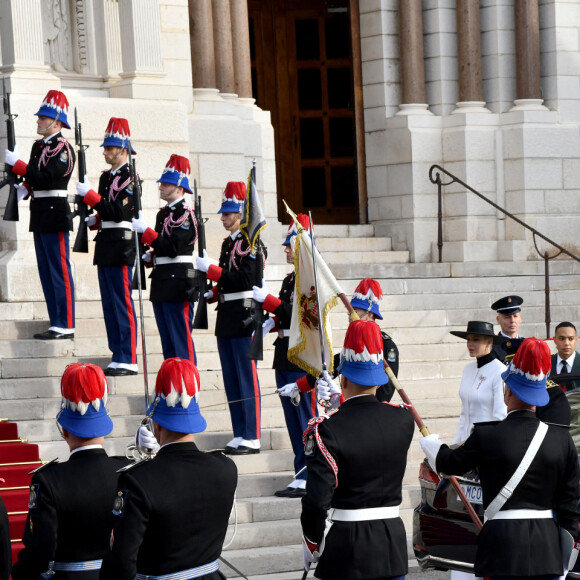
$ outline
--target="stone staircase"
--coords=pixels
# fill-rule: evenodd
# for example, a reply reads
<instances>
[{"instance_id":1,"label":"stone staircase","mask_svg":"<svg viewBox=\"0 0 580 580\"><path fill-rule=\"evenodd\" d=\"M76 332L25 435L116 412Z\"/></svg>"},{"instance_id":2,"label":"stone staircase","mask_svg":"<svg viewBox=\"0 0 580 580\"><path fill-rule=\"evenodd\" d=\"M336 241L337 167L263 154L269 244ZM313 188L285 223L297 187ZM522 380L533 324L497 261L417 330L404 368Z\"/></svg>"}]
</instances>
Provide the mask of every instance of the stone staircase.
<instances>
[{"instance_id":1,"label":"stone staircase","mask_svg":"<svg viewBox=\"0 0 580 580\"><path fill-rule=\"evenodd\" d=\"M407 252L392 252L389 239L373 238L372 226L316 226L317 245L348 296L363 276L380 280L385 296L381 308L385 319L380 325L391 334L400 348L400 381L431 431L448 441L455 432L460 405L457 394L462 370L468 358L464 342L448 334L451 329L464 329L469 319L494 320L489 304L502 295L515 292L524 298L522 335L544 336L543 311L543 264L537 262L507 263L483 263L409 264ZM66 365L79 360L105 365L110 361L100 302L88 299L77 303L76 337L73 341L43 342L30 339L34 332L46 329L46 308L41 302L0 303L0 415L17 421L20 435L39 446L41 459L67 458L67 448L59 438L55 420L60 401L60 377ZM300 501L273 497L273 492L286 486L292 476L292 455L271 367L273 351L271 338L265 340L264 361L258 366L262 395L263 450L259 455L235 458L240 475L237 497L237 528L234 539L224 552L224 558L249 576L275 574L278 579L301 569ZM203 449L220 448L231 438L231 428L213 331L195 331L194 337L202 383L201 407L208 424L207 431L195 439ZM133 377L112 378L110 382L110 407L115 429L105 444L110 452L123 455L144 413L143 374ZM557 261L551 266L552 320L580 320L580 308L576 300L580 268L569 261ZM415 440L409 454L402 508L402 516L410 539L413 507L420 501L417 476L422 454ZM161 349L150 302L144 303L150 393L162 360ZM348 322L347 314L339 305L331 315L335 350L340 348ZM270 290L276 294L289 266L268 264L265 274ZM230 542L234 532L234 517L225 542ZM229 576L236 575L223 564L222 569ZM210 309L210 329L216 314Z\"/></svg>"}]
</instances>

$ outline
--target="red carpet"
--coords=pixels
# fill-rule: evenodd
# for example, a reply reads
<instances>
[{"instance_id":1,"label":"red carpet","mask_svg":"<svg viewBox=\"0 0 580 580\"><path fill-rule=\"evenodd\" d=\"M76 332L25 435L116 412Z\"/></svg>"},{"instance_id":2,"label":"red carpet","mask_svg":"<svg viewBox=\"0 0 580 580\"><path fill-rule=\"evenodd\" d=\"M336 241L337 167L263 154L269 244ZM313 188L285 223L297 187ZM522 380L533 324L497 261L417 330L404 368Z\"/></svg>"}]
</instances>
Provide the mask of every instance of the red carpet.
<instances>
[{"instance_id":1,"label":"red carpet","mask_svg":"<svg viewBox=\"0 0 580 580\"><path fill-rule=\"evenodd\" d=\"M17 423L2 421L0 425L0 477L4 479L4 483L0 482L0 494L7 508L9 519L13 561L15 560L18 552L23 546L21 541L25 526L28 509L29 484L32 477L27 474L42 464L39 458L38 446L19 441Z\"/></svg>"}]
</instances>

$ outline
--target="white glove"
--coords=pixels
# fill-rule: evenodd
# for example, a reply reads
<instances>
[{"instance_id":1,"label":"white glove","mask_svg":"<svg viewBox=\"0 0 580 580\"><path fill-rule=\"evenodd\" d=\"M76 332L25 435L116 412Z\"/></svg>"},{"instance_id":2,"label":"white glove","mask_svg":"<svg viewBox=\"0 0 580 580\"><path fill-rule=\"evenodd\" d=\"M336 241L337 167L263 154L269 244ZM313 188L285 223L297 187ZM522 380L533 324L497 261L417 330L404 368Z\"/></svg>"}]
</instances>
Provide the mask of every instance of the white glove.
<instances>
[{"instance_id":1,"label":"white glove","mask_svg":"<svg viewBox=\"0 0 580 580\"><path fill-rule=\"evenodd\" d=\"M306 539L303 536L302 548L303 546L303 562L304 568L307 572L310 568L311 564L319 562L321 552L320 547L317 545L315 549L312 552Z\"/></svg>"},{"instance_id":2,"label":"white glove","mask_svg":"<svg viewBox=\"0 0 580 580\"><path fill-rule=\"evenodd\" d=\"M290 383L278 388L278 392L280 396L294 397L298 396L300 392L296 383Z\"/></svg>"},{"instance_id":3,"label":"white glove","mask_svg":"<svg viewBox=\"0 0 580 580\"><path fill-rule=\"evenodd\" d=\"M323 371L322 376L317 380L316 385L317 390L318 394L318 398L326 401L330 400L331 396L335 394L340 394L341 390L337 383L333 380L331 376L327 371Z\"/></svg>"},{"instance_id":4,"label":"white glove","mask_svg":"<svg viewBox=\"0 0 580 580\"><path fill-rule=\"evenodd\" d=\"M16 184L17 199L19 203L21 201L29 195L29 191L26 186L25 186L21 184Z\"/></svg>"},{"instance_id":5,"label":"white glove","mask_svg":"<svg viewBox=\"0 0 580 580\"><path fill-rule=\"evenodd\" d=\"M132 218L133 229L136 233L141 234L143 234L148 227L146 223L145 223L143 219L142 213L143 212L139 211L139 217L137 218Z\"/></svg>"},{"instance_id":6,"label":"white glove","mask_svg":"<svg viewBox=\"0 0 580 580\"><path fill-rule=\"evenodd\" d=\"M146 453L155 453L159 450L160 446L156 439L154 435L148 428L146 425L141 425L139 428L135 438L135 443L139 451Z\"/></svg>"},{"instance_id":7,"label":"white glove","mask_svg":"<svg viewBox=\"0 0 580 580\"><path fill-rule=\"evenodd\" d=\"M151 263L152 259L152 254L151 252L147 252L143 254L141 258L143 262L147 263Z\"/></svg>"},{"instance_id":8,"label":"white glove","mask_svg":"<svg viewBox=\"0 0 580 580\"><path fill-rule=\"evenodd\" d=\"M77 195L78 195L84 198L84 197L88 192L92 188L88 179L86 175L84 177L84 181L82 182L77 182L76 185Z\"/></svg>"},{"instance_id":9,"label":"white glove","mask_svg":"<svg viewBox=\"0 0 580 580\"><path fill-rule=\"evenodd\" d=\"M269 293L263 282L262 287L253 286L252 288L253 292L253 300L257 302L262 303L264 302Z\"/></svg>"},{"instance_id":10,"label":"white glove","mask_svg":"<svg viewBox=\"0 0 580 580\"><path fill-rule=\"evenodd\" d=\"M97 217L92 215L90 216L85 217L85 221L89 227L91 227L95 225L97 220L96 218Z\"/></svg>"},{"instance_id":11,"label":"white glove","mask_svg":"<svg viewBox=\"0 0 580 580\"><path fill-rule=\"evenodd\" d=\"M204 292L204 298L207 300L213 299L214 294L212 290L211 290Z\"/></svg>"},{"instance_id":12,"label":"white glove","mask_svg":"<svg viewBox=\"0 0 580 580\"><path fill-rule=\"evenodd\" d=\"M265 336L274 328L275 324L275 322L273 318L268 318L263 322L262 326L263 336Z\"/></svg>"},{"instance_id":13,"label":"white glove","mask_svg":"<svg viewBox=\"0 0 580 580\"><path fill-rule=\"evenodd\" d=\"M207 273L211 264L211 260L209 258L206 250L204 249L203 257L196 257L196 269L202 272L203 272Z\"/></svg>"},{"instance_id":14,"label":"white glove","mask_svg":"<svg viewBox=\"0 0 580 580\"><path fill-rule=\"evenodd\" d=\"M8 149L5 150L5 163L9 165L14 166L19 160L19 158L18 149L16 145L13 152Z\"/></svg>"},{"instance_id":15,"label":"white glove","mask_svg":"<svg viewBox=\"0 0 580 580\"><path fill-rule=\"evenodd\" d=\"M439 439L439 434L431 434L427 436L420 439L420 444L423 451L426 456L431 467L433 471L437 472L436 465L436 458L440 448L443 444Z\"/></svg>"}]
</instances>

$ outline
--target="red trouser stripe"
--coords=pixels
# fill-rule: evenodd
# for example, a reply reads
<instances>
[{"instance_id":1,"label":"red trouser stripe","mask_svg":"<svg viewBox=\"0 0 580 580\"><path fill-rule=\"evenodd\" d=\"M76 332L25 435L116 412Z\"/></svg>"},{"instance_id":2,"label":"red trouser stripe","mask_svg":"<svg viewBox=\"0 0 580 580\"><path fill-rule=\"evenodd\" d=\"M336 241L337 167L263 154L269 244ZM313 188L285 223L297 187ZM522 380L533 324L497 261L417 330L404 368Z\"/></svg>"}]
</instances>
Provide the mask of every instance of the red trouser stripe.
<instances>
[{"instance_id":1,"label":"red trouser stripe","mask_svg":"<svg viewBox=\"0 0 580 580\"><path fill-rule=\"evenodd\" d=\"M260 439L261 425L261 409L260 392L257 374L257 370L256 361L252 360L251 362L252 366L252 375L253 381L256 412L256 439Z\"/></svg>"},{"instance_id":2,"label":"red trouser stripe","mask_svg":"<svg viewBox=\"0 0 580 580\"><path fill-rule=\"evenodd\" d=\"M189 328L190 303L186 300L183 305L184 322L185 330L185 334L187 337L187 343L188 357L191 362L195 362L194 350L193 345L192 335Z\"/></svg>"},{"instance_id":3,"label":"red trouser stripe","mask_svg":"<svg viewBox=\"0 0 580 580\"><path fill-rule=\"evenodd\" d=\"M125 265L123 267L122 265L123 277L124 296L125 300L126 310L130 327L131 341L131 364L137 364L136 343L135 315L131 299L131 293L129 281L129 266Z\"/></svg>"},{"instance_id":4,"label":"red trouser stripe","mask_svg":"<svg viewBox=\"0 0 580 580\"><path fill-rule=\"evenodd\" d=\"M66 298L67 324L67 328L74 328L73 314L72 291L70 282L71 274L68 267L64 232L58 232L59 240L61 267Z\"/></svg>"},{"instance_id":5,"label":"red trouser stripe","mask_svg":"<svg viewBox=\"0 0 580 580\"><path fill-rule=\"evenodd\" d=\"M308 393L303 396L310 396L310 404L312 415L312 417L316 417L317 411L316 391L317 390L313 389Z\"/></svg>"}]
</instances>

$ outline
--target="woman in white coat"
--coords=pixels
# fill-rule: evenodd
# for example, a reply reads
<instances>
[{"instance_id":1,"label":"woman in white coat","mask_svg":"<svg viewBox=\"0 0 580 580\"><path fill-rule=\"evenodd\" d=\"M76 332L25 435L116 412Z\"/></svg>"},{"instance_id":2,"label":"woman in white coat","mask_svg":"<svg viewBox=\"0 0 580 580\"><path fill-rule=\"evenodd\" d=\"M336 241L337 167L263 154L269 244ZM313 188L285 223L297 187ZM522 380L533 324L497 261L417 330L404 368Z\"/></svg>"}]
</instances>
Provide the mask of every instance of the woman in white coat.
<instances>
[{"instance_id":1,"label":"woman in white coat","mask_svg":"<svg viewBox=\"0 0 580 580\"><path fill-rule=\"evenodd\" d=\"M492 323L477 321L468 321L467 331L450 331L453 335L466 339L469 356L476 359L470 362L464 367L459 393L462 402L459 424L453 443L458 444L463 442L468 438L475 423L497 420L503 420L507 414L507 410L504 400L501 373L506 370L506 366L498 360L492 352L493 341L505 340L494 334Z\"/></svg>"}]
</instances>

